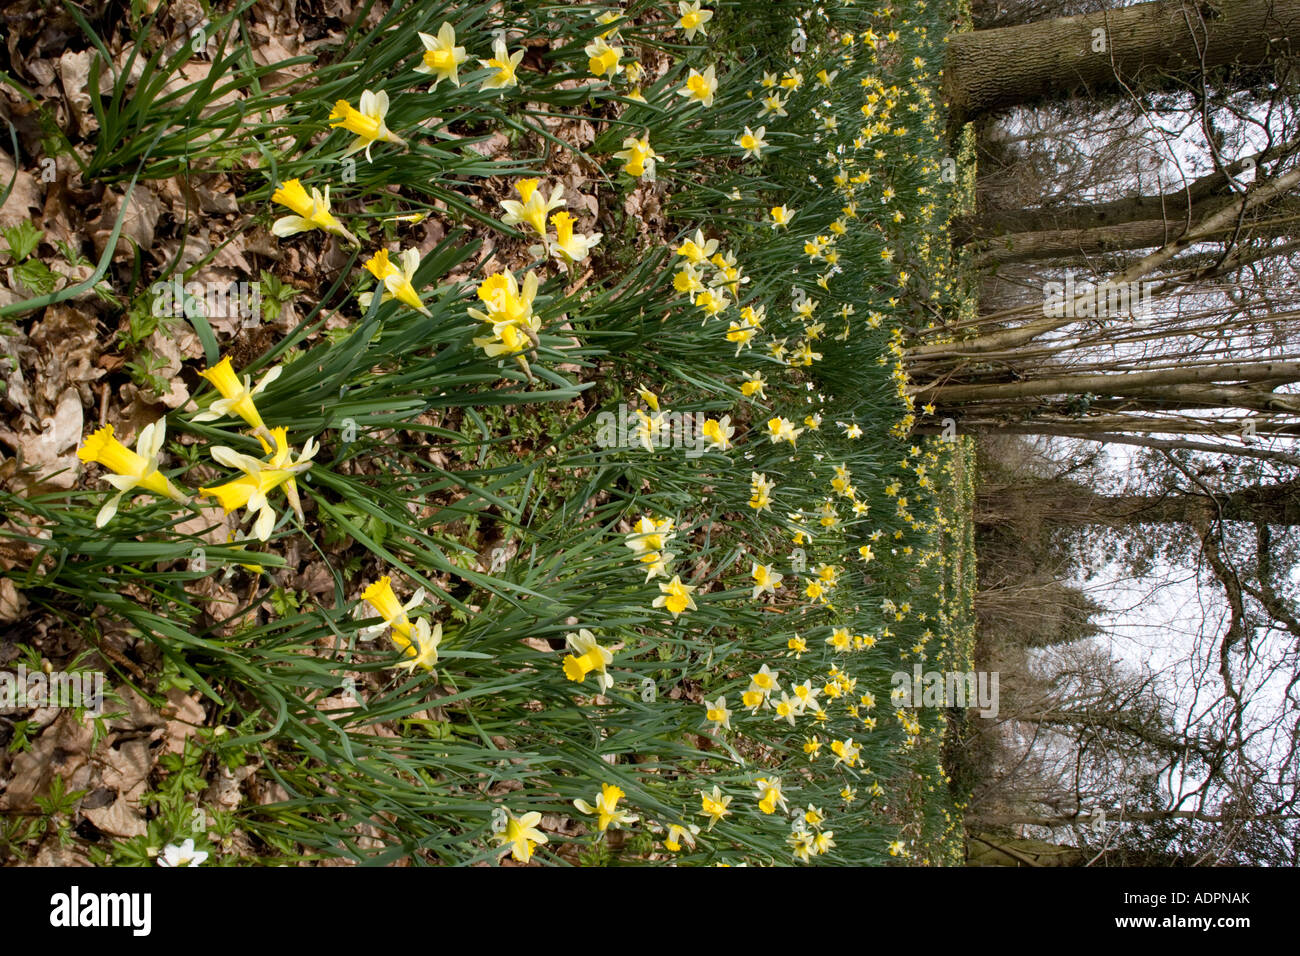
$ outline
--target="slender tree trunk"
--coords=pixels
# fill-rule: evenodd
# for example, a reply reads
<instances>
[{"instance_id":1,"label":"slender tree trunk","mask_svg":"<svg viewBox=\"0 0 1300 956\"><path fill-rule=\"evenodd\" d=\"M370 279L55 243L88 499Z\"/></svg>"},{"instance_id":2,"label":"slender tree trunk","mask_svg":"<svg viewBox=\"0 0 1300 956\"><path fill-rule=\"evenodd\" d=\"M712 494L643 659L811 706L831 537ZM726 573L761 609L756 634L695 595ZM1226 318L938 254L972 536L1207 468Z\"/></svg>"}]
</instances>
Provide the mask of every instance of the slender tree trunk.
<instances>
[{"instance_id":1,"label":"slender tree trunk","mask_svg":"<svg viewBox=\"0 0 1300 956\"><path fill-rule=\"evenodd\" d=\"M1121 93L1125 87L1144 81L1149 87L1166 78L1229 65L1256 66L1288 53L1292 46L1300 46L1300 0L1232 0L1212 3L1207 0L1157 0L1121 8L1003 28L955 34L950 41L943 72L944 90L950 107L950 126L955 129L982 113L1084 93L1094 98Z\"/></svg>"},{"instance_id":2,"label":"slender tree trunk","mask_svg":"<svg viewBox=\"0 0 1300 956\"><path fill-rule=\"evenodd\" d=\"M1239 365L1217 364L1115 374L1066 374L1022 381L958 385L929 384L916 387L914 393L918 401L931 401L943 407L969 402L973 403L1042 396L1094 393L1105 396L1126 395L1159 397L1161 386L1177 386L1195 384L1259 382L1272 383L1300 381L1300 363L1259 362ZM1287 410L1293 400L1292 396L1277 396L1280 409Z\"/></svg>"},{"instance_id":3,"label":"slender tree trunk","mask_svg":"<svg viewBox=\"0 0 1300 956\"><path fill-rule=\"evenodd\" d=\"M1108 823L1129 822L1154 822L1168 820L1191 820L1210 823L1241 822L1275 822L1300 819L1300 814L1277 813L1238 817L1234 816L1223 816L1191 810L1135 811L1124 813L1118 810L1107 810L1105 818ZM1052 817L1034 816L1000 815L980 818L979 822L986 826L1029 826L1058 827L1076 824L1086 824L1092 818L1066 815Z\"/></svg>"},{"instance_id":4,"label":"slender tree trunk","mask_svg":"<svg viewBox=\"0 0 1300 956\"><path fill-rule=\"evenodd\" d=\"M1300 525L1300 479L1245 487L1222 495L1216 500L1204 495L1176 494L1160 496L1105 496L1070 481L1048 482L984 489L976 495L975 520L978 525L997 525L1006 523L1020 516L1033 515L1050 524L1058 526L1156 524L1179 523L1200 526L1221 515L1225 520L1284 526Z\"/></svg>"},{"instance_id":5,"label":"slender tree trunk","mask_svg":"<svg viewBox=\"0 0 1300 956\"><path fill-rule=\"evenodd\" d=\"M1011 234L1066 230L1086 230L1137 222L1157 220L1184 224L1204 217L1205 211L1196 207L1208 200L1226 199L1232 190L1229 177L1225 172L1215 171L1163 194L1131 196L1115 200L1061 207L1029 207L1007 210L987 210L974 217L956 217L950 231L955 243L962 244L981 238L989 239ZM1226 173L1236 176L1251 165L1257 167L1265 162L1290 151L1294 144L1288 144L1285 148L1275 149L1240 159L1225 166Z\"/></svg>"},{"instance_id":6,"label":"slender tree trunk","mask_svg":"<svg viewBox=\"0 0 1300 956\"><path fill-rule=\"evenodd\" d=\"M1016 233L983 242L983 247L972 259L973 268L983 269L1006 264L1050 260L1058 260L1163 246L1186 232L1186 222L1175 219L1140 220L1082 229L1067 229ZM1294 234L1300 221L1300 200L1288 204L1289 208L1279 214L1266 216L1262 222L1244 222L1239 231L1236 223L1225 224L1215 232L1202 235L1203 240L1226 239L1239 233L1243 237L1274 237Z\"/></svg>"}]
</instances>

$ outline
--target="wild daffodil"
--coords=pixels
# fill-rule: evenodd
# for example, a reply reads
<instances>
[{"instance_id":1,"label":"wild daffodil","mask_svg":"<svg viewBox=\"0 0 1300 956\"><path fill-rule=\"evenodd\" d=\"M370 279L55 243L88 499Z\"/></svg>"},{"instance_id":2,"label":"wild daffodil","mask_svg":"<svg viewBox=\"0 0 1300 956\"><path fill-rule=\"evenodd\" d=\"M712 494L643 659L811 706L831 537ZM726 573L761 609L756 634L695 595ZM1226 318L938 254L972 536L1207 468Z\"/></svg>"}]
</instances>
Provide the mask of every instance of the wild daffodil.
<instances>
[{"instance_id":1,"label":"wild daffodil","mask_svg":"<svg viewBox=\"0 0 1300 956\"><path fill-rule=\"evenodd\" d=\"M480 66L496 70L493 74L483 80L480 89L485 90L503 89L518 86L517 68L526 50L521 49L512 54L508 53L506 40L499 34L494 40L492 57L488 59L479 59Z\"/></svg>"},{"instance_id":2,"label":"wild daffodil","mask_svg":"<svg viewBox=\"0 0 1300 956\"><path fill-rule=\"evenodd\" d=\"M284 238L301 232L318 229L345 239L351 243L359 245L359 240L330 212L329 185L323 193L313 186L309 195L298 179L289 179L272 193L272 201L292 210L296 214L276 219L272 226L272 232L278 237Z\"/></svg>"},{"instance_id":3,"label":"wild daffodil","mask_svg":"<svg viewBox=\"0 0 1300 956\"><path fill-rule=\"evenodd\" d=\"M563 659L563 668L565 675L569 680L580 683L584 682L588 673L595 672L597 676L597 684L603 692L613 687L614 677L607 672L607 668L613 661L613 654L598 643L592 632L583 628L579 632L566 634L566 644L572 652Z\"/></svg>"},{"instance_id":4,"label":"wild daffodil","mask_svg":"<svg viewBox=\"0 0 1300 956\"><path fill-rule=\"evenodd\" d=\"M697 607L691 595L698 587L687 585L680 581L680 575L674 575L673 579L668 583L661 582L658 586L661 592L660 596L654 599L652 606L657 608L664 607L676 618L689 609L696 611Z\"/></svg>"},{"instance_id":5,"label":"wild daffodil","mask_svg":"<svg viewBox=\"0 0 1300 956\"><path fill-rule=\"evenodd\" d=\"M666 849L673 853L680 852L684 843L693 851L696 846L695 838L700 832L699 826L694 824L670 824L667 829L667 834L663 844Z\"/></svg>"},{"instance_id":6,"label":"wild daffodil","mask_svg":"<svg viewBox=\"0 0 1300 956\"><path fill-rule=\"evenodd\" d=\"M754 562L751 573L754 583L752 601L758 601L761 595L765 593L775 596L776 589L780 587L784 576L775 572L771 566Z\"/></svg>"},{"instance_id":7,"label":"wild daffodil","mask_svg":"<svg viewBox=\"0 0 1300 956\"><path fill-rule=\"evenodd\" d=\"M780 228L788 226L795 213L783 205L770 208L771 228Z\"/></svg>"},{"instance_id":8,"label":"wild daffodil","mask_svg":"<svg viewBox=\"0 0 1300 956\"><path fill-rule=\"evenodd\" d=\"M227 514L244 507L248 514L259 513L253 529L255 537L263 541L268 539L277 517L268 499L270 492L282 486L291 506L301 521L303 517L296 490L295 477L309 470L318 447L314 439L309 439L300 455L295 460L287 443L287 428L279 427L272 430L275 450L270 460L264 462L220 445L211 449L211 456L223 465L244 472L241 477L217 486L199 488L199 496L215 498Z\"/></svg>"},{"instance_id":9,"label":"wild daffodil","mask_svg":"<svg viewBox=\"0 0 1300 956\"><path fill-rule=\"evenodd\" d=\"M122 496L137 489L181 503L191 500L158 470L162 447L165 439L165 419L160 419L140 429L134 452L114 437L114 426L106 425L94 432L76 452L82 462L96 462L113 473L102 476L119 491L100 509L95 522L97 528L104 526L115 516Z\"/></svg>"},{"instance_id":10,"label":"wild daffodil","mask_svg":"<svg viewBox=\"0 0 1300 956\"><path fill-rule=\"evenodd\" d=\"M708 36L704 25L712 19L713 11L701 8L702 0L691 2L681 0L678 4L679 20L675 23L676 28L684 31L688 42L694 41L697 32L702 36Z\"/></svg>"},{"instance_id":11,"label":"wild daffodil","mask_svg":"<svg viewBox=\"0 0 1300 956\"><path fill-rule=\"evenodd\" d=\"M507 821L501 832L494 835L503 848L500 855L504 856L508 852L517 862L528 863L536 847L548 843L548 837L535 827L541 822L541 812L529 812L518 818L507 809Z\"/></svg>"},{"instance_id":12,"label":"wild daffodil","mask_svg":"<svg viewBox=\"0 0 1300 956\"><path fill-rule=\"evenodd\" d=\"M678 95L682 96L693 102L698 102L707 107L712 106L718 86L714 66L710 65L702 72L692 68L683 88L677 91Z\"/></svg>"},{"instance_id":13,"label":"wild daffodil","mask_svg":"<svg viewBox=\"0 0 1300 956\"><path fill-rule=\"evenodd\" d=\"M448 22L444 22L436 37L423 33L417 34L425 48L420 64L415 67L415 72L435 76L431 89L435 89L445 78L459 88L458 67L467 60L466 48L456 45L456 37L454 27Z\"/></svg>"},{"instance_id":14,"label":"wild daffodil","mask_svg":"<svg viewBox=\"0 0 1300 956\"><path fill-rule=\"evenodd\" d=\"M731 729L730 721L731 711L727 708L725 695L721 695L714 701L705 700L706 714L706 719L712 723L718 729Z\"/></svg>"},{"instance_id":15,"label":"wild daffodil","mask_svg":"<svg viewBox=\"0 0 1300 956\"><path fill-rule=\"evenodd\" d=\"M372 159L370 151L375 142L386 142L405 147L405 141L390 131L385 124L386 117L389 107L389 99L386 91L375 92L367 90L361 94L358 108L354 108L345 100L341 99L336 102L330 115L331 127L342 127L358 137L343 155L347 156L364 149L368 162Z\"/></svg>"},{"instance_id":16,"label":"wild daffodil","mask_svg":"<svg viewBox=\"0 0 1300 956\"><path fill-rule=\"evenodd\" d=\"M763 149L768 145L765 139L765 126L760 126L756 132L746 125L742 134L735 142L744 152L746 157L760 158Z\"/></svg>"},{"instance_id":17,"label":"wild daffodil","mask_svg":"<svg viewBox=\"0 0 1300 956\"><path fill-rule=\"evenodd\" d=\"M728 806L732 799L730 795L724 796L718 786L714 785L711 793L700 792L702 807L698 814L710 818L708 829L712 830L714 825L730 813Z\"/></svg>"},{"instance_id":18,"label":"wild daffodil","mask_svg":"<svg viewBox=\"0 0 1300 956\"><path fill-rule=\"evenodd\" d=\"M623 144L624 150L614 153L614 158L624 161L624 172L635 178L645 178L653 182L655 176L656 160L664 158L650 146L648 131L642 138L631 137L625 138Z\"/></svg>"},{"instance_id":19,"label":"wild daffodil","mask_svg":"<svg viewBox=\"0 0 1300 956\"><path fill-rule=\"evenodd\" d=\"M522 201L504 200L498 204L507 212L502 218L504 225L513 226L523 223L531 227L539 237L545 238L547 234L546 223L547 216L551 211L564 206L563 185L557 185L552 191L548 200L538 188L539 179L528 178L517 181L515 187Z\"/></svg>"},{"instance_id":20,"label":"wild daffodil","mask_svg":"<svg viewBox=\"0 0 1300 956\"><path fill-rule=\"evenodd\" d=\"M598 816L597 826L602 833L611 827L616 829L637 822L638 817L618 808L618 802L627 795L618 786L604 783L594 805L582 799L574 799L573 804L581 813Z\"/></svg>"},{"instance_id":21,"label":"wild daffodil","mask_svg":"<svg viewBox=\"0 0 1300 956\"><path fill-rule=\"evenodd\" d=\"M701 428L701 433L713 449L724 451L732 447L731 437L736 433L736 428L730 424L730 416L726 415L719 419L707 419Z\"/></svg>"},{"instance_id":22,"label":"wild daffodil","mask_svg":"<svg viewBox=\"0 0 1300 956\"><path fill-rule=\"evenodd\" d=\"M207 422L233 414L243 419L253 430L255 436L259 438L265 451L272 449L271 436L254 402L254 398L281 376L282 368L278 366L269 370L256 384L252 386L250 376L239 377L233 370L231 359L228 355L214 366L198 373L217 389L223 398L211 402L207 410L194 415L192 420L196 422Z\"/></svg>"},{"instance_id":23,"label":"wild daffodil","mask_svg":"<svg viewBox=\"0 0 1300 956\"><path fill-rule=\"evenodd\" d=\"M573 229L575 218L567 212L559 212L551 215L550 220L556 231L556 238L548 241L547 245L555 258L568 265L573 265L587 258L592 248L599 244L603 237L603 233L593 233L588 235L576 234Z\"/></svg>"},{"instance_id":24,"label":"wild daffodil","mask_svg":"<svg viewBox=\"0 0 1300 956\"><path fill-rule=\"evenodd\" d=\"M365 267L385 288L380 301L395 299L426 316L431 316L430 312L423 304L412 282L420 263L419 250L413 247L404 250L399 254L400 267L391 261L387 249L380 249L365 263ZM373 293L365 292L357 296L362 308L368 310L373 299Z\"/></svg>"},{"instance_id":25,"label":"wild daffodil","mask_svg":"<svg viewBox=\"0 0 1300 956\"><path fill-rule=\"evenodd\" d=\"M603 38L598 37L593 43L587 45L584 50L589 59L588 64L589 71L594 77L611 79L623 71L623 66L619 64L623 53L622 47L612 46Z\"/></svg>"}]
</instances>

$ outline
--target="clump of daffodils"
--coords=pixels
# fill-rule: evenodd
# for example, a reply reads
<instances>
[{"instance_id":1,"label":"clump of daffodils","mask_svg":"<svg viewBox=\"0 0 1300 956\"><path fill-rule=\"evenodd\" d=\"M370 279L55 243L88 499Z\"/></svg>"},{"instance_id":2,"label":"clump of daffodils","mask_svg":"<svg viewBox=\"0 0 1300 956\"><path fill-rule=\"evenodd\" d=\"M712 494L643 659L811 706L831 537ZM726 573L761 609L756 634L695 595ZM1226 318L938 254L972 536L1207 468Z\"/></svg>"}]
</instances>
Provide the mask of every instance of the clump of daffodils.
<instances>
[{"instance_id":1,"label":"clump of daffodils","mask_svg":"<svg viewBox=\"0 0 1300 956\"><path fill-rule=\"evenodd\" d=\"M521 286L511 272L497 273L485 279L478 287L476 294L486 309L468 309L468 315L490 325L492 335L477 337L473 340L476 346L483 348L488 357L514 357L526 373L532 377L525 353L539 346L540 319L533 313L533 303L539 287L539 280L535 272L528 271Z\"/></svg>"}]
</instances>

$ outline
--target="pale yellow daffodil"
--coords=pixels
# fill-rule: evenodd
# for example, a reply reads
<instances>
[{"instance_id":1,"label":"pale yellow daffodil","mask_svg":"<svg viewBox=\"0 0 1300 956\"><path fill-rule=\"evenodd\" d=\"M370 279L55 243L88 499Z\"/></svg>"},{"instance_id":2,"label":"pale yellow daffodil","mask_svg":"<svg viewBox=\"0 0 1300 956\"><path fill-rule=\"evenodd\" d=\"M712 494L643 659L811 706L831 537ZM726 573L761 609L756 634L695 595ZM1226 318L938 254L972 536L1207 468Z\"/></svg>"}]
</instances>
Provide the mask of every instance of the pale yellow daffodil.
<instances>
[{"instance_id":1,"label":"pale yellow daffodil","mask_svg":"<svg viewBox=\"0 0 1300 956\"><path fill-rule=\"evenodd\" d=\"M160 419L140 429L134 452L114 437L114 426L105 425L92 434L76 452L82 462L96 462L114 473L102 476L119 491L100 509L95 522L97 528L105 526L115 515L121 498L127 493L138 489L182 503L189 502L189 498L158 470L161 451L165 438L165 419Z\"/></svg>"}]
</instances>

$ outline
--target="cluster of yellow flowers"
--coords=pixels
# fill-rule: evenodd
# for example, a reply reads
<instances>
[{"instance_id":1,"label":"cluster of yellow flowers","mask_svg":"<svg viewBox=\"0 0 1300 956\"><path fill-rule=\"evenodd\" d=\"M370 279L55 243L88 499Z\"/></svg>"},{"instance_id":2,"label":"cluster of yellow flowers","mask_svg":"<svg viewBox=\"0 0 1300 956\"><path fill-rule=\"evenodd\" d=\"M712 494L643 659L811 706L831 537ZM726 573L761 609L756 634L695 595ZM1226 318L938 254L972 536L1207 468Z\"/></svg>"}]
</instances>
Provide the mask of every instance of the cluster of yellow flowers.
<instances>
[{"instance_id":1,"label":"cluster of yellow flowers","mask_svg":"<svg viewBox=\"0 0 1300 956\"><path fill-rule=\"evenodd\" d=\"M498 203L506 212L501 221L507 226L526 225L541 238L542 244L530 248L530 253L539 258L550 255L563 264L571 266L585 259L602 238L600 233L585 235L574 232L575 218L562 208L565 204L562 186L556 185L548 199L538 187L540 181L536 178L520 179L515 186L521 200L505 200ZM555 238L550 236L546 227L548 213L550 222L555 228ZM552 214L554 209L562 209Z\"/></svg>"},{"instance_id":2,"label":"cluster of yellow flowers","mask_svg":"<svg viewBox=\"0 0 1300 956\"><path fill-rule=\"evenodd\" d=\"M303 518L295 478L309 470L319 445L310 438L299 455L292 455L285 427L267 428L253 399L281 374L279 368L273 369L254 386L247 375L240 379L227 356L214 366L199 373L222 395L193 420L209 421L236 414L249 425L267 457L260 460L223 446L211 447L210 456L220 464L243 473L239 477L219 485L198 488L197 497L215 498L227 514L243 508L249 516L257 515L252 531L256 539L267 541L279 517L270 502L271 492L282 488L289 503L301 522ZM164 417L142 428L134 452L115 437L113 425L104 425L85 440L76 453L81 461L97 463L112 472L104 477L119 493L103 506L96 518L96 527L103 527L116 515L122 496L141 490L189 506L193 499L159 471L166 426Z\"/></svg>"}]
</instances>

